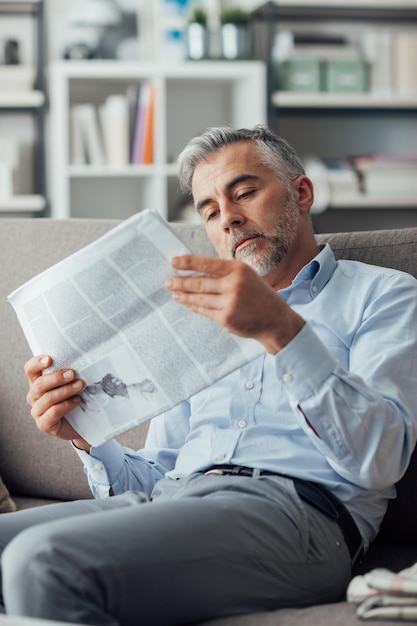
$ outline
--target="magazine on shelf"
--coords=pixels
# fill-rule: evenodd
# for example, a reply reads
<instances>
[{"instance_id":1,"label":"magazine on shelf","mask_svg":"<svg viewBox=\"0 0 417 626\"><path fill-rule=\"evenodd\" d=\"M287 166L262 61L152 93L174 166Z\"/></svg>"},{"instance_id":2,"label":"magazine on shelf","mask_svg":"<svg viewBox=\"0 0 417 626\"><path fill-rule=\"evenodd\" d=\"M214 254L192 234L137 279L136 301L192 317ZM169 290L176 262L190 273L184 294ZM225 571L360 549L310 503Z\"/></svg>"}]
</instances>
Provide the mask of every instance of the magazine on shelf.
<instances>
[{"instance_id":1,"label":"magazine on shelf","mask_svg":"<svg viewBox=\"0 0 417 626\"><path fill-rule=\"evenodd\" d=\"M67 415L68 420L82 437L96 446L182 402L263 352L261 344L251 339L243 339L228 333L215 322L195 313L173 300L172 295L164 286L166 278L176 273L170 265L171 257L191 252L168 224L155 210L144 210L121 223L100 238L36 276L8 296L33 354L49 354L53 359L53 368L73 368L87 385L81 395L81 404Z\"/></svg>"}]
</instances>

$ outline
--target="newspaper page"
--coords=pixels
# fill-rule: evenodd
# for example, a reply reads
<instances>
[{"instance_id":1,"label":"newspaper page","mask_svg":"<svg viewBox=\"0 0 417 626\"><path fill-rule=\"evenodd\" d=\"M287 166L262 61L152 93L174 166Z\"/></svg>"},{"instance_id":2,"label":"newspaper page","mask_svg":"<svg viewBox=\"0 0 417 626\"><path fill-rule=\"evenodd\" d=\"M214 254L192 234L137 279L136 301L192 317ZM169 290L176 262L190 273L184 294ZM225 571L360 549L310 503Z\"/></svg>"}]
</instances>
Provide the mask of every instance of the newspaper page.
<instances>
[{"instance_id":1,"label":"newspaper page","mask_svg":"<svg viewBox=\"0 0 417 626\"><path fill-rule=\"evenodd\" d=\"M49 354L53 359L53 369L72 367L86 383L79 406L68 414L67 418L80 435L93 445L97 446L125 431L173 407L262 353L261 343L229 334L215 322L190 311L172 299L172 295L164 286L165 279L175 273L169 262L172 256L191 253L166 221L156 211L147 209L122 222L103 236L35 277L8 296L33 354Z\"/></svg>"}]
</instances>

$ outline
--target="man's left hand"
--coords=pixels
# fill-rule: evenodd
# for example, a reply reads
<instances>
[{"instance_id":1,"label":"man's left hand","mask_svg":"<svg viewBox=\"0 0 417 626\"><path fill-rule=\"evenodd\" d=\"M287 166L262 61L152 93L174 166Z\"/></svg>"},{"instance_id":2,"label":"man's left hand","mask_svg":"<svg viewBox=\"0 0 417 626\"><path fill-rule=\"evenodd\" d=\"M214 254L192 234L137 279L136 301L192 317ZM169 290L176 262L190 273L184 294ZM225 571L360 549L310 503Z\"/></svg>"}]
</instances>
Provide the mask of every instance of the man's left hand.
<instances>
[{"instance_id":1,"label":"man's left hand","mask_svg":"<svg viewBox=\"0 0 417 626\"><path fill-rule=\"evenodd\" d=\"M170 277L166 282L166 288L173 292L174 300L185 305L189 310L205 316L217 322L227 331L239 336L252 338L260 341L268 352L276 353L286 345L301 329L305 322L285 302L253 269L243 262L191 255L173 257L171 263L174 269L196 272L195 275Z\"/></svg>"}]
</instances>

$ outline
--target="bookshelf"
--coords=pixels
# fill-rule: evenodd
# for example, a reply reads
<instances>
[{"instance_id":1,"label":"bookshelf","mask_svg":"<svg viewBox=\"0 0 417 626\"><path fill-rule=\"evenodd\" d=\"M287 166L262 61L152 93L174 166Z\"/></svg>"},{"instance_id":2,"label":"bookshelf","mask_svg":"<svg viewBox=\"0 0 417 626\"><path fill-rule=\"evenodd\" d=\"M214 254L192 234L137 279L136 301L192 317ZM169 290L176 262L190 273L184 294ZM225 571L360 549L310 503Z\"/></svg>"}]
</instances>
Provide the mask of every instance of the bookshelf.
<instances>
[{"instance_id":1,"label":"bookshelf","mask_svg":"<svg viewBox=\"0 0 417 626\"><path fill-rule=\"evenodd\" d=\"M417 78L414 59L414 82L401 83L399 77L386 74L387 84L376 83L393 67L408 65L392 58L394 48L386 47L384 54L391 50L390 56L371 55L366 45L376 37L386 37L390 46L404 32L414 37L413 49L417 50L417 0L302 0L282 0L266 3L254 11L253 17L256 57L266 59L268 70L267 86L268 96L268 123L287 139L302 157L316 157L326 159L347 159L355 155L374 153L409 156L417 156ZM305 39L345 38L349 45L356 46L367 65L369 83L362 93L338 93L324 90L305 92L277 88L277 67L274 55L274 41L277 34L287 30ZM325 212L312 216L318 232L340 230L363 230L378 228L417 226L417 194L404 192L397 198L392 194L352 195L344 201L338 198Z\"/></svg>"},{"instance_id":2,"label":"bookshelf","mask_svg":"<svg viewBox=\"0 0 417 626\"><path fill-rule=\"evenodd\" d=\"M229 124L243 126L252 126L257 123L266 123L266 69L263 61L225 62L210 61L169 63L106 61L54 61L49 67L50 100L51 216L55 218L83 217L124 218L144 208L155 208L167 219L176 221L181 202L176 179L175 159L188 140L211 125ZM141 84L147 81L153 82L155 93L153 148L152 164L131 164L117 165L82 163L72 163L71 110L75 104L89 103L99 108L109 94L125 94L129 86Z\"/></svg>"},{"instance_id":3,"label":"bookshelf","mask_svg":"<svg viewBox=\"0 0 417 626\"><path fill-rule=\"evenodd\" d=\"M15 65L1 65L0 70L0 131L1 139L9 147L2 147L9 159L11 154L16 156L6 165L8 181L7 191L0 188L0 215L44 215L47 210L45 132L46 99L44 78L45 46L44 0L17 0L12 1L0 0L0 17L4 32L21 43L21 39L24 33L29 34L31 46L23 48L20 63ZM0 40L4 45L4 39L0 36Z\"/></svg>"}]
</instances>

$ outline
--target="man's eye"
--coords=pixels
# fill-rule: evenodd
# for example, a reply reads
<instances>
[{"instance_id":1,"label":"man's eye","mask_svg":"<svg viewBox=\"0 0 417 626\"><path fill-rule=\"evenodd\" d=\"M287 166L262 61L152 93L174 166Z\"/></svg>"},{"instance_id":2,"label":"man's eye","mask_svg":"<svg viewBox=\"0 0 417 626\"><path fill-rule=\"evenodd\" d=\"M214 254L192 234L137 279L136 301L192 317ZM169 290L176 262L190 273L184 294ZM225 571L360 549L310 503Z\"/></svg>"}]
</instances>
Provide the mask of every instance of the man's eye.
<instances>
[{"instance_id":1,"label":"man's eye","mask_svg":"<svg viewBox=\"0 0 417 626\"><path fill-rule=\"evenodd\" d=\"M213 219L218 215L218 211L217 210L213 210L213 211L208 212L206 216L206 220L209 221Z\"/></svg>"},{"instance_id":2,"label":"man's eye","mask_svg":"<svg viewBox=\"0 0 417 626\"><path fill-rule=\"evenodd\" d=\"M238 200L246 199L248 197L253 193L253 190L249 190L241 193L237 195Z\"/></svg>"}]
</instances>

